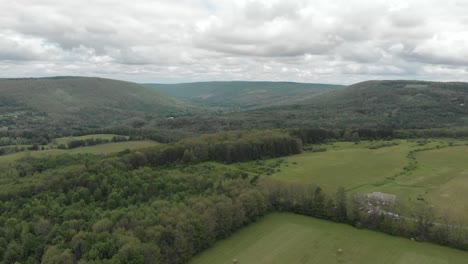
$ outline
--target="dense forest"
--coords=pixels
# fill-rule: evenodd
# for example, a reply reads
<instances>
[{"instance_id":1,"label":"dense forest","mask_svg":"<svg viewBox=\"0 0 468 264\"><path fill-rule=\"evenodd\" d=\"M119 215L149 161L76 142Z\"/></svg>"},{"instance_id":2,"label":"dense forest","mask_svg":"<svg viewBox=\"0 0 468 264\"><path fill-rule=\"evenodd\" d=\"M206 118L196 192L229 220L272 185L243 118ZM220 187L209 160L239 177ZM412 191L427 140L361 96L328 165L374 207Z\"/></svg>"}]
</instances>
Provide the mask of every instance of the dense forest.
<instances>
[{"instance_id":1,"label":"dense forest","mask_svg":"<svg viewBox=\"0 0 468 264\"><path fill-rule=\"evenodd\" d=\"M209 165L189 165L198 162L212 160L227 162L287 155L301 152L300 140L278 131L263 133L252 131L205 136L166 146L151 148L136 152L123 152L111 157L104 158L93 155L64 155L42 158L27 158L20 160L2 173L2 187L0 193L0 255L4 263L13 263L17 261L23 263L73 263L79 261L95 261L102 263L185 263L190 257L266 213L270 209L264 197L255 187L259 179L239 171L226 172Z\"/></svg>"}]
</instances>

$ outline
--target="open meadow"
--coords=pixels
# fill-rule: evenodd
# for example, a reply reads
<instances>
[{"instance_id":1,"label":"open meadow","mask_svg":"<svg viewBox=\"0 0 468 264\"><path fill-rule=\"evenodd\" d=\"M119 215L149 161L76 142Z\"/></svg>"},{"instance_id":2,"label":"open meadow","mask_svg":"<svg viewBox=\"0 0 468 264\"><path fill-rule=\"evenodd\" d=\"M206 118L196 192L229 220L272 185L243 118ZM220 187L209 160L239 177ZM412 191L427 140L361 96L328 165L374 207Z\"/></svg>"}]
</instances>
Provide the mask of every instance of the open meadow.
<instances>
[{"instance_id":1,"label":"open meadow","mask_svg":"<svg viewBox=\"0 0 468 264\"><path fill-rule=\"evenodd\" d=\"M468 258L468 252L453 249L426 243L415 242L408 239L397 237L371 231L357 229L347 225L286 213L273 213L242 229L227 239L218 242L211 248L194 257L191 264L233 264L233 259L237 259L239 264L278 264L339 263L411 263L415 264L448 263L465 263Z\"/></svg>"},{"instance_id":2,"label":"open meadow","mask_svg":"<svg viewBox=\"0 0 468 264\"><path fill-rule=\"evenodd\" d=\"M81 147L76 148L72 149L50 149L34 151L28 151L11 154L0 156L0 166L7 165L17 160L27 156L36 157L43 157L55 155L66 154L83 154L87 153L92 154L109 154L119 152L128 149L132 150L155 146L161 144L155 141L145 140L140 141L127 141L123 142L107 143L98 145Z\"/></svg>"},{"instance_id":3,"label":"open meadow","mask_svg":"<svg viewBox=\"0 0 468 264\"><path fill-rule=\"evenodd\" d=\"M118 136L120 135L112 134L89 134L91 135L78 136L74 136L58 138L54 139L50 145L55 146L57 146L61 144L65 144L65 145L72 141L80 140L95 139L100 139L107 140L111 141L113 137Z\"/></svg>"},{"instance_id":4,"label":"open meadow","mask_svg":"<svg viewBox=\"0 0 468 264\"><path fill-rule=\"evenodd\" d=\"M447 215L451 220L456 221L468 222L468 207L465 202L464 193L468 193L468 158L467 154L468 150L467 141L450 139L435 139L423 140L396 140L388 142L374 141L363 141L358 144L344 142L322 145L327 150L320 152L305 152L301 154L260 162L251 162L235 164L236 167L252 173L265 174L269 177L283 181L317 185L323 188L328 194L334 194L338 187L344 187L350 197L353 193L363 193L382 192L396 195L401 211L409 214L418 204L427 203L434 209L435 216L439 218Z\"/></svg>"}]
</instances>

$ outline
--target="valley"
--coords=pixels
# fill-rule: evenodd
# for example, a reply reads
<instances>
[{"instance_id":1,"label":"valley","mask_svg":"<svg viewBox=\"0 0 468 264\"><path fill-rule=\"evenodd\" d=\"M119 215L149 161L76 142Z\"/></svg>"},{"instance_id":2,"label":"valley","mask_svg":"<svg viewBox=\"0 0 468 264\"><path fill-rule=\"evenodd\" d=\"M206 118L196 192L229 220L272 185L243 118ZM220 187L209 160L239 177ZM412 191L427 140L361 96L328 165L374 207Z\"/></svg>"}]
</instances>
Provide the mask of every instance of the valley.
<instances>
[{"instance_id":1,"label":"valley","mask_svg":"<svg viewBox=\"0 0 468 264\"><path fill-rule=\"evenodd\" d=\"M468 247L468 209L462 196L468 191L466 175L468 161L464 154L467 150L466 110L463 103L468 93L468 84L403 81L372 81L348 86L290 83L253 82L215 82L173 85L142 85L97 78L60 77L41 79L0 80L6 102L1 114L4 129L0 130L0 225L0 257L4 263L24 262L33 264L38 255L43 263L214 263L231 263L235 257L242 263L313 263L317 262L356 263L372 263L383 257L390 263L462 263ZM37 100L26 99L25 94L37 94Z\"/></svg>"}]
</instances>

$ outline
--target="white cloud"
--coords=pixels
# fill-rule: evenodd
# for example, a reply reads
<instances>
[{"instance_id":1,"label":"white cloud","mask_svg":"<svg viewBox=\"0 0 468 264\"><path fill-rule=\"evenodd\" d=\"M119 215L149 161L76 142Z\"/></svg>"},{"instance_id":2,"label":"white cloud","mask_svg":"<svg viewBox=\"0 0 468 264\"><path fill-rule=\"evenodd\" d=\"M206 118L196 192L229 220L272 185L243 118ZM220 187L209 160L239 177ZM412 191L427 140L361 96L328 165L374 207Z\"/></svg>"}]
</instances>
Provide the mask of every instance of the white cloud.
<instances>
[{"instance_id":1,"label":"white cloud","mask_svg":"<svg viewBox=\"0 0 468 264\"><path fill-rule=\"evenodd\" d=\"M432 64L459 65L468 65L468 28L466 31L456 32L446 32L434 35L431 39L424 40L419 45L415 47L411 53L415 58L417 60Z\"/></svg>"},{"instance_id":2,"label":"white cloud","mask_svg":"<svg viewBox=\"0 0 468 264\"><path fill-rule=\"evenodd\" d=\"M208 80L278 80L337 83L350 83L368 79L391 78L406 79L467 80L468 54L468 4L461 0L414 0L410 1L360 0L313 1L309 0L241 0L237 1L221 0L96 0L92 1L30 0L0 1L0 77L67 75L98 76L144 82L170 82Z\"/></svg>"}]
</instances>

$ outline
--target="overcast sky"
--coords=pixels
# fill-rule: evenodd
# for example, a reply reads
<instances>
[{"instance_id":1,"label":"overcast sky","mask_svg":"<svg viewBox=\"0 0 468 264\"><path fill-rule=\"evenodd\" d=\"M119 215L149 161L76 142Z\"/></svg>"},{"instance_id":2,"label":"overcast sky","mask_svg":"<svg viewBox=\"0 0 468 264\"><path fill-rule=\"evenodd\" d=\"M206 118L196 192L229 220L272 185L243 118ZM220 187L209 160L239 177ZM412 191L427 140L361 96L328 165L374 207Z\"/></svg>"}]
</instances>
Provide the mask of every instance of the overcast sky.
<instances>
[{"instance_id":1,"label":"overcast sky","mask_svg":"<svg viewBox=\"0 0 468 264\"><path fill-rule=\"evenodd\" d=\"M140 82L180 82L218 80L261 80L336 83L348 84L370 79L414 79L468 81L468 0L368 0L323 0L311 1L301 0L265 1L249 0L5 0L0 0L0 77L18 77L67 75L98 76Z\"/></svg>"}]
</instances>

